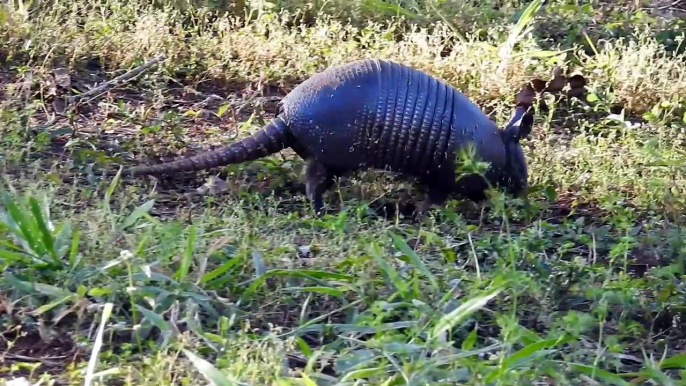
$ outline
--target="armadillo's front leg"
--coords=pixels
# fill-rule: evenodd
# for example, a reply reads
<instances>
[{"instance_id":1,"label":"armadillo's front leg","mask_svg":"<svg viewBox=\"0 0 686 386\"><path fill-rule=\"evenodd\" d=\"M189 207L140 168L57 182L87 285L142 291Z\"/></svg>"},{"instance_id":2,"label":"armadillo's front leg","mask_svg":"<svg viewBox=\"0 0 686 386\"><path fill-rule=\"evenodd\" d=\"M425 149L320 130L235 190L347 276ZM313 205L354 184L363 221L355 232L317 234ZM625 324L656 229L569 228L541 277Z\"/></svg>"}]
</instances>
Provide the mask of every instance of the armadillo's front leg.
<instances>
[{"instance_id":1,"label":"armadillo's front leg","mask_svg":"<svg viewBox=\"0 0 686 386\"><path fill-rule=\"evenodd\" d=\"M306 193L309 199L313 202L316 214L321 216L324 205L323 194L332 187L334 183L335 174L329 170L322 164L314 160L310 160L307 164L305 173L306 187Z\"/></svg>"},{"instance_id":2,"label":"armadillo's front leg","mask_svg":"<svg viewBox=\"0 0 686 386\"><path fill-rule=\"evenodd\" d=\"M440 206L444 204L449 197L449 193L444 189L434 186L429 186L426 198L418 203L414 216L416 220L420 219L430 210L432 206Z\"/></svg>"}]
</instances>

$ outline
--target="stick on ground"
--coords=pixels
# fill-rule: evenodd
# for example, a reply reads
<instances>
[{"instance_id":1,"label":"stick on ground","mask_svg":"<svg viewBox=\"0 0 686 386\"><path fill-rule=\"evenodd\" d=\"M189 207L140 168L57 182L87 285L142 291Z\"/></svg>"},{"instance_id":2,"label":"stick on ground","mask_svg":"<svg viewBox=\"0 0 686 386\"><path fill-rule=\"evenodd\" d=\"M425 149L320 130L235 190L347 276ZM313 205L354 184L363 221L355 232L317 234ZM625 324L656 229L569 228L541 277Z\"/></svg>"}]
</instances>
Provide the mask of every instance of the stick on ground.
<instances>
[{"instance_id":1,"label":"stick on ground","mask_svg":"<svg viewBox=\"0 0 686 386\"><path fill-rule=\"evenodd\" d=\"M68 105L75 103L83 99L106 91L118 85L125 83L153 66L167 58L165 54L161 54L147 62L127 72L88 91L82 94L68 97L67 102Z\"/></svg>"}]
</instances>

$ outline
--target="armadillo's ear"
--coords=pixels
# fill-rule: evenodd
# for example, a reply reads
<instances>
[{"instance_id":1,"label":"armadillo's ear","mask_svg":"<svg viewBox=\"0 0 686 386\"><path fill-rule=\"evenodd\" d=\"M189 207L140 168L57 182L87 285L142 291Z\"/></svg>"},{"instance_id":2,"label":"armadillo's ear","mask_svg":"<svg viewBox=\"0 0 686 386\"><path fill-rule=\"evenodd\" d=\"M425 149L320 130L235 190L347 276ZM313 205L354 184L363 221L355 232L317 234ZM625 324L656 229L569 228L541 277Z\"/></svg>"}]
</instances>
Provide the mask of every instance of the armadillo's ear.
<instances>
[{"instance_id":1,"label":"armadillo's ear","mask_svg":"<svg viewBox=\"0 0 686 386\"><path fill-rule=\"evenodd\" d=\"M510 120L505 127L505 133L507 137L517 142L521 139L530 135L533 124L533 115L530 111L530 106L529 108L522 106L517 106L514 111Z\"/></svg>"}]
</instances>

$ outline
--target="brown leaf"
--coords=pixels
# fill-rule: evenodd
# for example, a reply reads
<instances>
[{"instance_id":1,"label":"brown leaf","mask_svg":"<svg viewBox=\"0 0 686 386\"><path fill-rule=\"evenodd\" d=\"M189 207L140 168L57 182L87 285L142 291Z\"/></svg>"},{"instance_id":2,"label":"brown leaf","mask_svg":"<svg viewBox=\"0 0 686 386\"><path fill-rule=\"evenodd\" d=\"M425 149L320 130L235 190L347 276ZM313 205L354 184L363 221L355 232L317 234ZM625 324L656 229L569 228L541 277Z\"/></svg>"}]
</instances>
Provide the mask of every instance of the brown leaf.
<instances>
[{"instance_id":1,"label":"brown leaf","mask_svg":"<svg viewBox=\"0 0 686 386\"><path fill-rule=\"evenodd\" d=\"M46 80L47 85L47 89L46 96L48 98L53 97L57 95L57 89L55 80L53 76L47 76L47 82Z\"/></svg>"},{"instance_id":2,"label":"brown leaf","mask_svg":"<svg viewBox=\"0 0 686 386\"><path fill-rule=\"evenodd\" d=\"M54 108L55 113L59 114L63 114L66 110L67 105L66 105L65 101L61 98L55 98L52 102L53 110Z\"/></svg>"},{"instance_id":3,"label":"brown leaf","mask_svg":"<svg viewBox=\"0 0 686 386\"><path fill-rule=\"evenodd\" d=\"M557 92L562 91L567 83L567 78L563 74L562 69L558 66L556 66L553 71L553 78L548 84L545 91L552 92Z\"/></svg>"},{"instance_id":4,"label":"brown leaf","mask_svg":"<svg viewBox=\"0 0 686 386\"><path fill-rule=\"evenodd\" d=\"M525 85L519 92L516 98L516 102L517 106L529 106L532 104L536 94L533 87L529 85Z\"/></svg>"},{"instance_id":5,"label":"brown leaf","mask_svg":"<svg viewBox=\"0 0 686 386\"><path fill-rule=\"evenodd\" d=\"M71 87L71 79L67 69L63 68L57 68L53 70L53 72L56 83L61 87L66 89L70 89Z\"/></svg>"},{"instance_id":6,"label":"brown leaf","mask_svg":"<svg viewBox=\"0 0 686 386\"><path fill-rule=\"evenodd\" d=\"M580 74L576 74L569 78L568 77L568 82L570 90L567 93L568 96L578 98L585 94L586 79Z\"/></svg>"},{"instance_id":7,"label":"brown leaf","mask_svg":"<svg viewBox=\"0 0 686 386\"><path fill-rule=\"evenodd\" d=\"M517 106L530 106L532 105L537 93L549 92L556 93L563 91L568 85L569 87L565 94L570 97L579 97L583 95L585 91L586 80L582 75L576 74L571 77L566 77L560 67L556 66L553 70L553 79L548 82L541 79L533 79L521 88L516 97L516 102Z\"/></svg>"},{"instance_id":8,"label":"brown leaf","mask_svg":"<svg viewBox=\"0 0 686 386\"><path fill-rule=\"evenodd\" d=\"M204 194L208 193L214 195L231 190L231 185L225 181L215 176L211 176L209 181L204 184L196 190L198 194Z\"/></svg>"},{"instance_id":9,"label":"brown leaf","mask_svg":"<svg viewBox=\"0 0 686 386\"><path fill-rule=\"evenodd\" d=\"M207 256L210 256L215 252L230 242L233 236L231 235L226 235L211 245L208 249L206 253Z\"/></svg>"}]
</instances>

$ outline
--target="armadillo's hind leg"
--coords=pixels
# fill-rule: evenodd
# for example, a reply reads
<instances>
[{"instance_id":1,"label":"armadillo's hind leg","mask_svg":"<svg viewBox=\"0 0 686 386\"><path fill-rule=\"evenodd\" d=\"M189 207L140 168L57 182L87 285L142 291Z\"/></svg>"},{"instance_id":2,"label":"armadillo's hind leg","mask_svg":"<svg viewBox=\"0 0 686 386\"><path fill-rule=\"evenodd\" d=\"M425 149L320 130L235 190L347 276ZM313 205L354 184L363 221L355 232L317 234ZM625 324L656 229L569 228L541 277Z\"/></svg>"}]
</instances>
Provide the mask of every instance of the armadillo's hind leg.
<instances>
[{"instance_id":1,"label":"armadillo's hind leg","mask_svg":"<svg viewBox=\"0 0 686 386\"><path fill-rule=\"evenodd\" d=\"M306 167L305 177L306 183L306 193L309 199L314 204L314 208L317 215L321 215L324 207L323 194L334 185L336 174L320 162L313 160L309 160Z\"/></svg>"}]
</instances>

